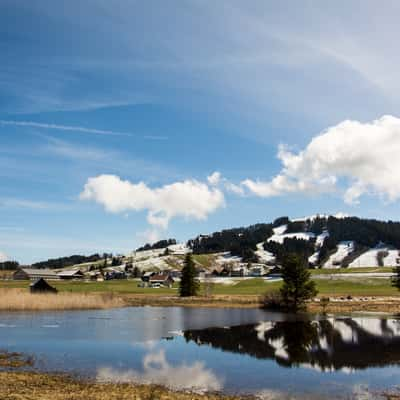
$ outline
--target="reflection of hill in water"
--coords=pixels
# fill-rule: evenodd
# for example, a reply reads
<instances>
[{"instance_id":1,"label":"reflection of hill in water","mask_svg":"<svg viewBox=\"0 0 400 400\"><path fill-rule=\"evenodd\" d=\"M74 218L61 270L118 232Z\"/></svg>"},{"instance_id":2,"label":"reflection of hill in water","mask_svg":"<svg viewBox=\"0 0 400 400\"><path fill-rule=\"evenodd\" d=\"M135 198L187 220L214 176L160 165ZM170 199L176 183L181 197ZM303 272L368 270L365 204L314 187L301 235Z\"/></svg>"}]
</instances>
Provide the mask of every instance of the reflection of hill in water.
<instances>
[{"instance_id":1,"label":"reflection of hill in water","mask_svg":"<svg viewBox=\"0 0 400 400\"><path fill-rule=\"evenodd\" d=\"M355 318L341 318L316 321L301 321L263 322L256 325L246 325L227 328L212 328L201 330L187 330L184 335L187 341L193 341L200 345L208 345L226 351L249 355L253 357L264 359L275 359L280 365L288 367L297 366L308 366L325 371L334 370L349 370L383 366L400 363L400 321L391 319Z\"/></svg>"}]
</instances>

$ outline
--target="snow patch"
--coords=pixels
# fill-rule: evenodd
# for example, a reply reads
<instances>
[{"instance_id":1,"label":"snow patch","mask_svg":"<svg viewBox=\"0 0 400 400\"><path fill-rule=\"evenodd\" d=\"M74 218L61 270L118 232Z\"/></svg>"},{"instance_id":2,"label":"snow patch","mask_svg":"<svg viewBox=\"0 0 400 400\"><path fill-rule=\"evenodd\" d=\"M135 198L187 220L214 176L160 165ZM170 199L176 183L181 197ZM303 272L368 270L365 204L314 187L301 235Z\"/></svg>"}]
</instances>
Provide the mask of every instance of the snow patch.
<instances>
[{"instance_id":1,"label":"snow patch","mask_svg":"<svg viewBox=\"0 0 400 400\"><path fill-rule=\"evenodd\" d=\"M337 247L337 251L330 256L323 266L325 268L340 268L342 262L346 256L347 256L354 251L354 242L352 241L344 241L339 243Z\"/></svg>"}]
</instances>

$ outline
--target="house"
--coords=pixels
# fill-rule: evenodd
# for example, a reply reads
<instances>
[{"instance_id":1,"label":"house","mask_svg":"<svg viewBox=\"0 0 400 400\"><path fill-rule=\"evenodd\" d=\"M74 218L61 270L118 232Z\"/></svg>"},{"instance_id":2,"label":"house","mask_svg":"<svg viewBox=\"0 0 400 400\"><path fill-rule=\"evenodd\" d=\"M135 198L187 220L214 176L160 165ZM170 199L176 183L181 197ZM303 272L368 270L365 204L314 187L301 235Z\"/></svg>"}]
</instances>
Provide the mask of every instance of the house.
<instances>
[{"instance_id":1,"label":"house","mask_svg":"<svg viewBox=\"0 0 400 400\"><path fill-rule=\"evenodd\" d=\"M88 277L90 281L97 281L100 279L98 278L103 278L101 273L98 271L91 271L88 273Z\"/></svg>"},{"instance_id":2,"label":"house","mask_svg":"<svg viewBox=\"0 0 400 400\"><path fill-rule=\"evenodd\" d=\"M41 278L49 280L58 280L60 279L56 272L52 270L48 269L40 269L24 268L20 268L14 272L13 277L14 280L37 280Z\"/></svg>"},{"instance_id":3,"label":"house","mask_svg":"<svg viewBox=\"0 0 400 400\"><path fill-rule=\"evenodd\" d=\"M65 270L58 273L59 278L64 280L83 279L84 277L84 273L80 270Z\"/></svg>"},{"instance_id":4,"label":"house","mask_svg":"<svg viewBox=\"0 0 400 400\"><path fill-rule=\"evenodd\" d=\"M249 276L256 277L260 277L264 275L265 275L266 271L265 266L262 264L252 264L252 265L249 269Z\"/></svg>"},{"instance_id":5,"label":"house","mask_svg":"<svg viewBox=\"0 0 400 400\"><path fill-rule=\"evenodd\" d=\"M183 273L179 270L171 270L170 272L169 270L169 275L173 278L181 278L182 274Z\"/></svg>"},{"instance_id":6,"label":"house","mask_svg":"<svg viewBox=\"0 0 400 400\"><path fill-rule=\"evenodd\" d=\"M151 276L149 280L149 286L152 287L158 287L162 286L171 288L174 282L174 279L168 274L156 274L152 276Z\"/></svg>"},{"instance_id":7,"label":"house","mask_svg":"<svg viewBox=\"0 0 400 400\"><path fill-rule=\"evenodd\" d=\"M114 269L112 270L108 270L105 274L104 278L106 279L104 280L122 279L126 279L127 277L126 272Z\"/></svg>"},{"instance_id":8,"label":"house","mask_svg":"<svg viewBox=\"0 0 400 400\"><path fill-rule=\"evenodd\" d=\"M30 292L33 293L57 293L57 289L48 284L45 279L41 278L30 284Z\"/></svg>"},{"instance_id":9,"label":"house","mask_svg":"<svg viewBox=\"0 0 400 400\"><path fill-rule=\"evenodd\" d=\"M141 280L144 282L149 283L151 277L157 274L154 272L146 272L141 276Z\"/></svg>"},{"instance_id":10,"label":"house","mask_svg":"<svg viewBox=\"0 0 400 400\"><path fill-rule=\"evenodd\" d=\"M248 271L246 267L235 267L234 269L233 267L230 273L230 276L233 277L243 277L248 275Z\"/></svg>"}]
</instances>

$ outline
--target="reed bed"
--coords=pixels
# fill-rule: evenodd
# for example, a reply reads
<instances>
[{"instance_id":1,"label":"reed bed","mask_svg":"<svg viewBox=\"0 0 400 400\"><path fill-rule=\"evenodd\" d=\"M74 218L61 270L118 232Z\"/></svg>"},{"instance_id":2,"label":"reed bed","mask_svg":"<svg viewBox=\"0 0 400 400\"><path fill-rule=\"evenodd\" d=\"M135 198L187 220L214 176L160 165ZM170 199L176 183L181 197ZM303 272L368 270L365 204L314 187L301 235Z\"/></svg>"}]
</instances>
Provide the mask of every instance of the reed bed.
<instances>
[{"instance_id":1,"label":"reed bed","mask_svg":"<svg viewBox=\"0 0 400 400\"><path fill-rule=\"evenodd\" d=\"M125 302L119 297L111 293L99 294L72 293L66 292L61 292L57 294L32 294L26 290L20 289L0 289L0 311L31 311L54 310L71 310L94 309L105 309L125 306Z\"/></svg>"}]
</instances>

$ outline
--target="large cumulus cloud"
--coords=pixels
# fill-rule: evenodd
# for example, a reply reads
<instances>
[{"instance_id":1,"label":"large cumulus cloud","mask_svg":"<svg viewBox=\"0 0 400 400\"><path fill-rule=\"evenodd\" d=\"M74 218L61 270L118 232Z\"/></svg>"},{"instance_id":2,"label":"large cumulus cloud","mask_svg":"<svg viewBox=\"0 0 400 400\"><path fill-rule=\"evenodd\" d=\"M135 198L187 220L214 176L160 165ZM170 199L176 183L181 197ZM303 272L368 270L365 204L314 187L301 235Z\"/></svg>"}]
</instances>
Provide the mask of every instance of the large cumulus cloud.
<instances>
[{"instance_id":1,"label":"large cumulus cloud","mask_svg":"<svg viewBox=\"0 0 400 400\"><path fill-rule=\"evenodd\" d=\"M136 211L147 210L147 220L151 225L166 228L171 218L178 217L201 220L206 218L209 214L224 206L225 202L223 192L216 187L193 179L176 182L156 188L151 188L143 182L133 183L114 175L101 175L88 179L80 198L84 200L92 200L104 206L107 211L115 213L130 211ZM211 182L215 183L212 177Z\"/></svg>"},{"instance_id":2,"label":"large cumulus cloud","mask_svg":"<svg viewBox=\"0 0 400 400\"><path fill-rule=\"evenodd\" d=\"M391 201L397 200L400 196L400 119L392 116L384 116L369 123L347 120L328 129L312 139L305 149L297 153L290 152L284 145L280 147L278 154L283 166L279 174L269 181L264 181L249 179L244 180L242 184L247 190L256 195L263 197L268 197L293 193L316 193L333 191L342 187L339 183L344 182L344 200L348 203L357 203L361 196L368 193L381 196L385 199Z\"/></svg>"}]
</instances>

